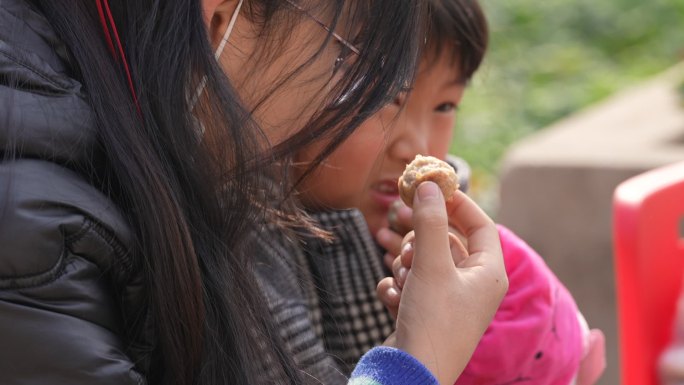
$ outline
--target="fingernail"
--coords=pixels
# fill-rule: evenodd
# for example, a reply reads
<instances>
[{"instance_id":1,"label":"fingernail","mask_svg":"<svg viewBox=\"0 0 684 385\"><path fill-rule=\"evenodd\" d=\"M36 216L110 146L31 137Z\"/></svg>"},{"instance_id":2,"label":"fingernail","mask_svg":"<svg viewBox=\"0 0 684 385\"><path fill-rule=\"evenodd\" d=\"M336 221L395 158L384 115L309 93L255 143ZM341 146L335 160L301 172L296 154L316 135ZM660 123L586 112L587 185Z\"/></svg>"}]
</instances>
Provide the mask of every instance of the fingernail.
<instances>
[{"instance_id":1,"label":"fingernail","mask_svg":"<svg viewBox=\"0 0 684 385\"><path fill-rule=\"evenodd\" d=\"M399 287L403 287L404 282L405 283L408 272L408 269L404 267L400 267L397 272L397 284Z\"/></svg>"},{"instance_id":2,"label":"fingernail","mask_svg":"<svg viewBox=\"0 0 684 385\"><path fill-rule=\"evenodd\" d=\"M412 242L407 242L402 248L401 254L404 255L409 254L407 253L411 252L413 247Z\"/></svg>"},{"instance_id":3,"label":"fingernail","mask_svg":"<svg viewBox=\"0 0 684 385\"><path fill-rule=\"evenodd\" d=\"M384 257L384 262L387 267L391 270L394 259L395 261L395 256L394 256L389 253L385 253Z\"/></svg>"},{"instance_id":4,"label":"fingernail","mask_svg":"<svg viewBox=\"0 0 684 385\"><path fill-rule=\"evenodd\" d=\"M438 192L439 188L434 182L422 182L418 187L417 192L417 196L419 200L430 199L438 196Z\"/></svg>"},{"instance_id":5,"label":"fingernail","mask_svg":"<svg viewBox=\"0 0 684 385\"><path fill-rule=\"evenodd\" d=\"M393 297L395 298L399 297L399 292L396 288L392 287L391 287L387 290L387 294L389 297Z\"/></svg>"},{"instance_id":6,"label":"fingernail","mask_svg":"<svg viewBox=\"0 0 684 385\"><path fill-rule=\"evenodd\" d=\"M391 209L390 211L394 210L398 210L402 207L405 207L405 205L402 200L399 199L394 201L391 204Z\"/></svg>"}]
</instances>

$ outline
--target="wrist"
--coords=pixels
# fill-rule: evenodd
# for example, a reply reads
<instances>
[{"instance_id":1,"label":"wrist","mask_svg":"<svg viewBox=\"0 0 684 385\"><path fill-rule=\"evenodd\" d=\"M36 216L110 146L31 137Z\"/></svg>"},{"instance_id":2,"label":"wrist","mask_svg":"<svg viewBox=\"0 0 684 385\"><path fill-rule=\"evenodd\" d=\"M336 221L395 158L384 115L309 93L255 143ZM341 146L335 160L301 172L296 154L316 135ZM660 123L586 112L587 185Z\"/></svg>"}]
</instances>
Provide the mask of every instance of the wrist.
<instances>
[{"instance_id":1,"label":"wrist","mask_svg":"<svg viewBox=\"0 0 684 385\"><path fill-rule=\"evenodd\" d=\"M407 384L416 385L439 385L436 378L425 365L413 356L397 348L383 346L374 348L364 355L357 365L352 375L349 385L373 384L384 385L403 385Z\"/></svg>"}]
</instances>

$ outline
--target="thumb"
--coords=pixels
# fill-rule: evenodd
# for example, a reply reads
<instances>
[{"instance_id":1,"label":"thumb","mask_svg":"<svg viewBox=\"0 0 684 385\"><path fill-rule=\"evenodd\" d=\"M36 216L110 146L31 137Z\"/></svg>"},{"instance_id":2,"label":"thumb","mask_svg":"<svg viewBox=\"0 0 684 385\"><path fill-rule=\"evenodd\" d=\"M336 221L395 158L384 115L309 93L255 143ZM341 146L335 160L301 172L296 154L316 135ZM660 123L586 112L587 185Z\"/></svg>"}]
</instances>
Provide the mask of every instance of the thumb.
<instances>
[{"instance_id":1,"label":"thumb","mask_svg":"<svg viewBox=\"0 0 684 385\"><path fill-rule=\"evenodd\" d=\"M417 188L413 204L413 222L415 235L414 244L414 255L411 270L419 274L423 269L427 272L445 271L455 266L451 256L448 232L449 228L445 200L437 184L430 182L423 182Z\"/></svg>"}]
</instances>

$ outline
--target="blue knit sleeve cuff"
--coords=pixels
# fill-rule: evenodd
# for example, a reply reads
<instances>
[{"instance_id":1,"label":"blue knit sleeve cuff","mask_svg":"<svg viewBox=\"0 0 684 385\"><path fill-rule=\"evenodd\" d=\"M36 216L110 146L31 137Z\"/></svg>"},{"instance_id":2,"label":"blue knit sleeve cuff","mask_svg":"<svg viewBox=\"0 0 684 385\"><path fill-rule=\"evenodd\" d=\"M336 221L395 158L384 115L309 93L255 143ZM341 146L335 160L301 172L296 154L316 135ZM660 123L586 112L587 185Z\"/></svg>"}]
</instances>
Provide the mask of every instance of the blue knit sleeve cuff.
<instances>
[{"instance_id":1,"label":"blue knit sleeve cuff","mask_svg":"<svg viewBox=\"0 0 684 385\"><path fill-rule=\"evenodd\" d=\"M439 385L436 379L428 369L416 359L412 356L398 349L389 347L376 347L367 352L360 360L352 374L348 385Z\"/></svg>"}]
</instances>

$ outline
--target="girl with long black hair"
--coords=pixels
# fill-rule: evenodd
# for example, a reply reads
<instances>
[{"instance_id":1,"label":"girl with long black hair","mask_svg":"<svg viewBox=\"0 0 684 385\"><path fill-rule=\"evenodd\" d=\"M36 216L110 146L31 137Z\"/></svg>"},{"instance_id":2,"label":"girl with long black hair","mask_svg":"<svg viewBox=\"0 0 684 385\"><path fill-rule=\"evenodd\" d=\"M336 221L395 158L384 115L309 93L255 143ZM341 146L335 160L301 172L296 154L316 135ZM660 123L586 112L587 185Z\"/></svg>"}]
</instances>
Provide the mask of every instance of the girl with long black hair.
<instances>
[{"instance_id":1,"label":"girl with long black hair","mask_svg":"<svg viewBox=\"0 0 684 385\"><path fill-rule=\"evenodd\" d=\"M24 0L0 0L0 233L0 378L4 384L188 384L262 384L264 365L276 372L276 383L305 383L307 379L284 352L251 276L251 251L244 241L265 218L276 218L282 226L309 226L289 197L295 184L286 177L290 158L299 148L324 136L329 142L319 162L411 78L422 36L423 9L419 0L294 1L284 0ZM480 239L475 268L484 279L471 284L461 293L467 316L445 308L445 273L458 274L445 240L447 215L442 196L426 183L417 204L415 283L406 282L396 335L387 343L394 347L370 351L351 381L426 383L455 379L494 311L507 285L492 224L466 201L451 208L451 214ZM464 327L463 345L443 344L436 338L444 328ZM262 192L262 177L278 178L277 190ZM281 197L275 205L270 198L274 192Z\"/></svg>"}]
</instances>

